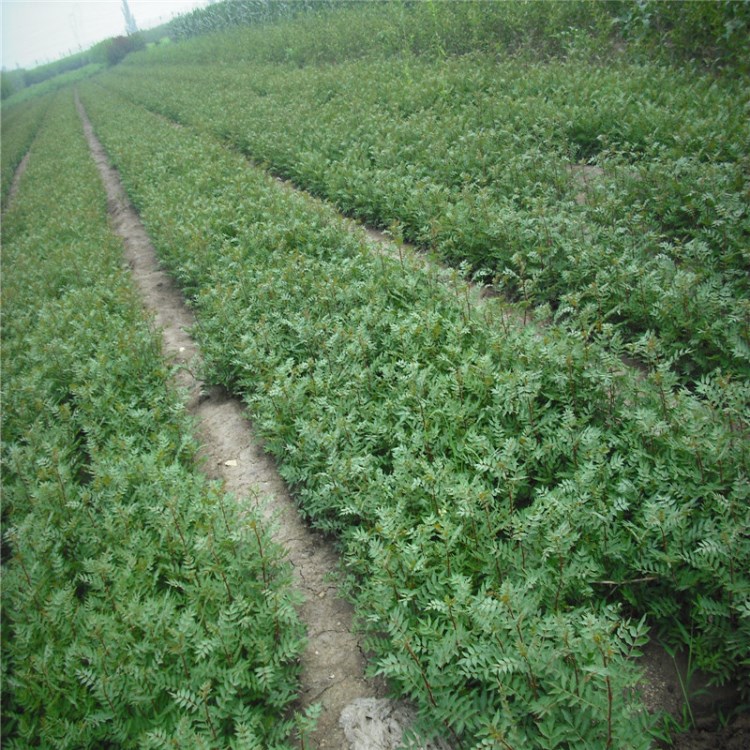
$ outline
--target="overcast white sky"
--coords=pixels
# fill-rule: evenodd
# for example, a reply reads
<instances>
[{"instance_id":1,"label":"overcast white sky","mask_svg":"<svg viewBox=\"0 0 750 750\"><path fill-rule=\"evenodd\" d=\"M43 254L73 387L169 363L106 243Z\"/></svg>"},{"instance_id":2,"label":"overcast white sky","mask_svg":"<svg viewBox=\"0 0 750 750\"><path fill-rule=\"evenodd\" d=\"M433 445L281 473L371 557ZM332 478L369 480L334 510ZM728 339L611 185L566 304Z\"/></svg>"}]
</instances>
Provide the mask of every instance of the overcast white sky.
<instances>
[{"instance_id":1,"label":"overcast white sky","mask_svg":"<svg viewBox=\"0 0 750 750\"><path fill-rule=\"evenodd\" d=\"M125 26L120 0L0 0L2 35L2 68L12 69L18 66L29 68L39 64L56 60L70 53L87 49L101 40L125 33ZM139 28L148 28L168 20L173 16L207 4L207 0L127 0Z\"/></svg>"}]
</instances>

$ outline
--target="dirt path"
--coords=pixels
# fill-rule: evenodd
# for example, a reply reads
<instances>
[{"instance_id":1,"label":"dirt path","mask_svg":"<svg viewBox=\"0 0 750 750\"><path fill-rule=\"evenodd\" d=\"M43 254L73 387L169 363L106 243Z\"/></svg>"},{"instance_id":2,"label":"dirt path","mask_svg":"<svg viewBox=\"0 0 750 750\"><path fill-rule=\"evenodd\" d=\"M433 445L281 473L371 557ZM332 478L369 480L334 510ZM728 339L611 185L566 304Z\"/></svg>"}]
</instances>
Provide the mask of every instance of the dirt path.
<instances>
[{"instance_id":1,"label":"dirt path","mask_svg":"<svg viewBox=\"0 0 750 750\"><path fill-rule=\"evenodd\" d=\"M7 209L14 199L18 191L21 179L27 167L31 153L30 148L25 154L16 169L7 196L3 211Z\"/></svg>"},{"instance_id":2,"label":"dirt path","mask_svg":"<svg viewBox=\"0 0 750 750\"><path fill-rule=\"evenodd\" d=\"M488 323L490 316L504 328L511 326L533 326L544 327L549 321L535 316L535 311L531 307L524 311L509 301L494 286L473 281L458 269L441 260L434 249L426 249L409 242L396 239L391 233L355 219L342 212L331 202L317 196L288 178L281 177L266 166L260 165L249 156L226 142L218 139L223 146L243 156L251 168L265 173L290 192L299 195L304 195L307 200L332 210L347 227L350 232L363 240L372 252L399 261L404 265L424 271L439 278L444 285L450 286L461 303L481 310L484 303L492 300L496 301L491 312L485 309L484 313Z\"/></svg>"},{"instance_id":3,"label":"dirt path","mask_svg":"<svg viewBox=\"0 0 750 750\"><path fill-rule=\"evenodd\" d=\"M318 702L323 706L317 730L305 747L348 750L389 750L397 746L403 725L412 719L408 708L385 699L386 685L363 677L365 661L360 642L352 632L353 607L338 595L335 579L341 563L330 542L303 524L287 489L245 415L241 402L220 388L206 388L193 374L201 354L188 332L196 321L170 276L160 268L153 247L138 216L125 194L116 170L111 167L77 96L76 102L93 157L101 175L108 197L108 206L114 230L123 239L126 259L148 310L153 314L156 326L163 332L163 348L166 358L179 366L177 384L186 391L189 411L194 415L206 473L223 481L227 490L241 502L259 506L266 519L273 522L273 538L284 547L294 570L294 585L304 593L305 601L299 612L308 630L308 646L302 657L302 708ZM339 724L343 711L346 730Z\"/></svg>"}]
</instances>

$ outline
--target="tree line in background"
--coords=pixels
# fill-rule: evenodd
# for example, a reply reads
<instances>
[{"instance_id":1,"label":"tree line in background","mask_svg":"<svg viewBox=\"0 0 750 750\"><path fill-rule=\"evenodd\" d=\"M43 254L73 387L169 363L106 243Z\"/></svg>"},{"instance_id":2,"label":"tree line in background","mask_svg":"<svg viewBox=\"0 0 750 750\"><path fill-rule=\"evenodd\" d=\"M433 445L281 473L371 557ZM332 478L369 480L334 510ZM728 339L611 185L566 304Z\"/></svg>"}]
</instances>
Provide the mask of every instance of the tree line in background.
<instances>
[{"instance_id":1,"label":"tree line in background","mask_svg":"<svg viewBox=\"0 0 750 750\"><path fill-rule=\"evenodd\" d=\"M121 7L125 24L126 36L121 35L103 40L87 50L67 56L54 62L41 65L29 70L21 68L11 71L2 70L1 85L1 97L4 101L13 94L31 86L92 65L98 70L102 66L111 66L117 64L130 52L145 48L147 43L159 39L153 35L156 30L145 33L139 32L136 21L126 0L121 0Z\"/></svg>"}]
</instances>

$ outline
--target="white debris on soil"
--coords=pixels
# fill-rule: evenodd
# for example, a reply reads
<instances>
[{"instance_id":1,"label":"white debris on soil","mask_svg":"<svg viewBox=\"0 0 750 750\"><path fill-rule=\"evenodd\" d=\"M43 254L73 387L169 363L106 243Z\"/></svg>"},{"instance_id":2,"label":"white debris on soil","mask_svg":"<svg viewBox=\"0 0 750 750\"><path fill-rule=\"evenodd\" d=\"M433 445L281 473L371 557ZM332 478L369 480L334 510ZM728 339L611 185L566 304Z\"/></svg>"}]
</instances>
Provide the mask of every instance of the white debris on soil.
<instances>
[{"instance_id":1,"label":"white debris on soil","mask_svg":"<svg viewBox=\"0 0 750 750\"><path fill-rule=\"evenodd\" d=\"M411 750L450 750L450 746L442 740L429 741L425 744L418 744L408 741L404 745L404 732L412 726L416 717L412 709L402 703L397 703L387 699L362 698L354 701L345 707L341 714L339 722L349 743L349 750L395 750L399 748L407 748Z\"/></svg>"}]
</instances>

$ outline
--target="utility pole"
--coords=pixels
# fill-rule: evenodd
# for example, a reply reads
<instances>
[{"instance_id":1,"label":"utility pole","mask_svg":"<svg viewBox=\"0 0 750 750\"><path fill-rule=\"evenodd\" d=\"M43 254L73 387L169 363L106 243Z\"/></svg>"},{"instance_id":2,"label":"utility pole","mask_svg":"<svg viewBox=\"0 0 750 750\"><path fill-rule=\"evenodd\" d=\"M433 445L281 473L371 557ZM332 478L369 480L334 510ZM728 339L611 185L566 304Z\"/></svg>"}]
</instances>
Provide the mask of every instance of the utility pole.
<instances>
[{"instance_id":1,"label":"utility pole","mask_svg":"<svg viewBox=\"0 0 750 750\"><path fill-rule=\"evenodd\" d=\"M138 32L136 21L128 5L128 0L122 0L122 12L125 20L126 34L131 35Z\"/></svg>"},{"instance_id":2,"label":"utility pole","mask_svg":"<svg viewBox=\"0 0 750 750\"><path fill-rule=\"evenodd\" d=\"M82 46L79 38L78 31L77 17L74 13L70 13L69 18L70 26L74 36L79 53L82 51Z\"/></svg>"}]
</instances>

